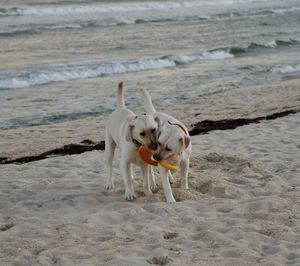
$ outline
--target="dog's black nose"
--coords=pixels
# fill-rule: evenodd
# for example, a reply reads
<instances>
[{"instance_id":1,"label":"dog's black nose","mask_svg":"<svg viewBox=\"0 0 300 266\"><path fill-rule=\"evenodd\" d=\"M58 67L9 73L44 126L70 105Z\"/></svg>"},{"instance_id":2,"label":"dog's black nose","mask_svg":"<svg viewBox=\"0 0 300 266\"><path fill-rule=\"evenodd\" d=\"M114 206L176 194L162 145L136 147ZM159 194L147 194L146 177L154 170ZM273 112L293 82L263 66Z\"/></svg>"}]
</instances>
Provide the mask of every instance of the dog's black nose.
<instances>
[{"instance_id":1,"label":"dog's black nose","mask_svg":"<svg viewBox=\"0 0 300 266\"><path fill-rule=\"evenodd\" d=\"M158 154L153 154L153 156L154 160L159 161L163 160L162 159L160 155Z\"/></svg>"},{"instance_id":2,"label":"dog's black nose","mask_svg":"<svg viewBox=\"0 0 300 266\"><path fill-rule=\"evenodd\" d=\"M157 148L157 144L155 143L151 143L149 146L148 144L148 148L152 150L156 150Z\"/></svg>"}]
</instances>

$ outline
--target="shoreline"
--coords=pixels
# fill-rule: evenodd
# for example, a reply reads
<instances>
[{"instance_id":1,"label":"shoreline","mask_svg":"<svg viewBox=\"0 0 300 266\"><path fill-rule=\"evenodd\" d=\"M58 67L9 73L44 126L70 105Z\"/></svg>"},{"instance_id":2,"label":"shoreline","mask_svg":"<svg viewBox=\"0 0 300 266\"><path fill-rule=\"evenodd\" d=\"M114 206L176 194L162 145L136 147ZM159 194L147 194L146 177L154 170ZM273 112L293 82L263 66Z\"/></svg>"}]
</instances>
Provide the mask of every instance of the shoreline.
<instances>
[{"instance_id":1,"label":"shoreline","mask_svg":"<svg viewBox=\"0 0 300 266\"><path fill-rule=\"evenodd\" d=\"M200 121L208 120L245 119L271 115L276 112L294 109L300 109L300 88L298 80L291 80L287 81L283 81L276 85L262 86L254 86L243 88L238 91L234 90L218 93L196 98L192 101L184 102L179 102L173 105L156 106L157 110L170 114L186 124L189 130L192 130L192 125ZM87 139L97 143L104 139L105 133L105 126L107 115L92 117L55 124L37 126L6 130L0 130L0 156L12 159L29 156L35 156L51 150L60 148L71 143L79 143L83 140ZM150 92L154 100L159 97L158 92ZM132 110L138 114L144 110ZM125 84L128 79L124 79Z\"/></svg>"},{"instance_id":2,"label":"shoreline","mask_svg":"<svg viewBox=\"0 0 300 266\"><path fill-rule=\"evenodd\" d=\"M251 124L255 124L265 120L272 120L283 117L300 112L300 109L291 109L293 110L288 110L274 113L269 115L252 118L248 118L228 119L213 121L214 120L206 120L198 122L192 125L192 128L189 132L190 136L194 136L199 135L206 134L212 131L219 130L231 130L243 126ZM62 156L69 155L80 154L84 152L96 150L105 150L105 143L102 139L99 143L96 143L91 140L86 139L80 142L80 144L75 143L67 144L62 147L47 151L41 154L31 156L21 157L13 159L10 159L6 157L0 157L0 165L13 164L19 164L42 160L55 156Z\"/></svg>"}]
</instances>

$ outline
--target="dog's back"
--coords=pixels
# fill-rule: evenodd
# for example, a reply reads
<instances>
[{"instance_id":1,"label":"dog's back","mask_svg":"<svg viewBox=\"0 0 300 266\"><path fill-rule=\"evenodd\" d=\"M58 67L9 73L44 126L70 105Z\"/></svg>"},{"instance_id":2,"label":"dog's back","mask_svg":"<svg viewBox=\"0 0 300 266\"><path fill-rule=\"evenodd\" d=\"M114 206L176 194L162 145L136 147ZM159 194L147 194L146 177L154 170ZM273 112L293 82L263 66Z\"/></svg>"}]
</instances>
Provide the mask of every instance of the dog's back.
<instances>
[{"instance_id":1,"label":"dog's back","mask_svg":"<svg viewBox=\"0 0 300 266\"><path fill-rule=\"evenodd\" d=\"M158 116L162 124L168 122L168 121L172 123L179 124L180 124L181 127L185 129L185 132L189 132L188 131L184 124L172 116L165 113L159 112L158 113L153 105L151 96L147 90L142 88L141 90L140 88L140 93L141 93L144 99L145 108L147 113L148 114L154 116ZM187 134L188 136L188 133Z\"/></svg>"}]
</instances>

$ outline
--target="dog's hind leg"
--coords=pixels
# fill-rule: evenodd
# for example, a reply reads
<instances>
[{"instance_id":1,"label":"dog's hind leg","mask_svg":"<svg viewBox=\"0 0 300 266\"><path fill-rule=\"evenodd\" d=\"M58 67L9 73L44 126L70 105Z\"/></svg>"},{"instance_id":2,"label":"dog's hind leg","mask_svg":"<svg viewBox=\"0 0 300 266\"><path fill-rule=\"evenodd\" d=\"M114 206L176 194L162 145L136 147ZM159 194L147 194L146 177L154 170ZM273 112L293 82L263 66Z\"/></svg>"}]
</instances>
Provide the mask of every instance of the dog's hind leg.
<instances>
[{"instance_id":1,"label":"dog's hind leg","mask_svg":"<svg viewBox=\"0 0 300 266\"><path fill-rule=\"evenodd\" d=\"M180 164L181 172L181 188L186 189L188 189L189 188L188 183L188 178L189 164L189 160L188 158L183 160L182 160Z\"/></svg>"},{"instance_id":2,"label":"dog's hind leg","mask_svg":"<svg viewBox=\"0 0 300 266\"><path fill-rule=\"evenodd\" d=\"M108 174L106 184L106 189L113 189L114 187L113 167L113 161L114 153L116 148L116 144L112 138L107 134L106 133L105 144L105 154L107 170Z\"/></svg>"}]
</instances>

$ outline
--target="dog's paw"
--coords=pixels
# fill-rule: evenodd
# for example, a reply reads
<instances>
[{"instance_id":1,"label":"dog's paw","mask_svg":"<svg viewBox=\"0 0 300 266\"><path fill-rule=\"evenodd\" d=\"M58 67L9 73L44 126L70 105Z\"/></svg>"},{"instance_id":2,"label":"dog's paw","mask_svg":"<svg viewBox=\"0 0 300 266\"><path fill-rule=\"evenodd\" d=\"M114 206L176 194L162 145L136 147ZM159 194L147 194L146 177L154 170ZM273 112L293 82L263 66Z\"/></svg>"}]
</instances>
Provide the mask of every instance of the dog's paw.
<instances>
[{"instance_id":1,"label":"dog's paw","mask_svg":"<svg viewBox=\"0 0 300 266\"><path fill-rule=\"evenodd\" d=\"M168 175L169 181L169 183L172 184L175 182L174 177L170 174Z\"/></svg>"},{"instance_id":2,"label":"dog's paw","mask_svg":"<svg viewBox=\"0 0 300 266\"><path fill-rule=\"evenodd\" d=\"M156 184L155 184L150 187L152 192L155 193L157 193L159 190L159 186Z\"/></svg>"},{"instance_id":3,"label":"dog's paw","mask_svg":"<svg viewBox=\"0 0 300 266\"><path fill-rule=\"evenodd\" d=\"M148 191L148 189L144 189L144 192L145 196L151 196L153 194L150 188Z\"/></svg>"},{"instance_id":4,"label":"dog's paw","mask_svg":"<svg viewBox=\"0 0 300 266\"><path fill-rule=\"evenodd\" d=\"M111 181L107 181L105 187L108 191L109 190L114 189L114 183Z\"/></svg>"},{"instance_id":5,"label":"dog's paw","mask_svg":"<svg viewBox=\"0 0 300 266\"><path fill-rule=\"evenodd\" d=\"M186 190L190 189L189 188L188 184L181 184L181 188Z\"/></svg>"},{"instance_id":6,"label":"dog's paw","mask_svg":"<svg viewBox=\"0 0 300 266\"><path fill-rule=\"evenodd\" d=\"M135 191L130 190L126 190L125 193L125 200L131 201L135 199L136 197L136 196L134 192Z\"/></svg>"},{"instance_id":7,"label":"dog's paw","mask_svg":"<svg viewBox=\"0 0 300 266\"><path fill-rule=\"evenodd\" d=\"M176 201L174 197L173 196L172 194L171 196L167 197L166 201L167 201L168 204L174 204Z\"/></svg>"}]
</instances>

